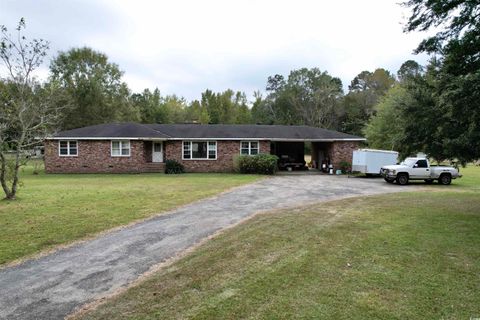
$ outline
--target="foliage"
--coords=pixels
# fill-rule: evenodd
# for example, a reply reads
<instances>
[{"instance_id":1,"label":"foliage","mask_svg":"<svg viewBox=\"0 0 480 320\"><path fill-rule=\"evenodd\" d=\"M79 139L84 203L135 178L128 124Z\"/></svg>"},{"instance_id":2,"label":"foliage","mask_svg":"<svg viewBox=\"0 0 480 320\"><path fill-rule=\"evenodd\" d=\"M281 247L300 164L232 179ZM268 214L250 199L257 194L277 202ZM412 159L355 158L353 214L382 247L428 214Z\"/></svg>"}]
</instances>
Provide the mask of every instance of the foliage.
<instances>
[{"instance_id":1,"label":"foliage","mask_svg":"<svg viewBox=\"0 0 480 320\"><path fill-rule=\"evenodd\" d=\"M353 79L349 87L349 93L345 96L344 103L344 115L342 118L341 130L350 134L360 135L366 123L376 112L375 106L379 101L395 83L395 79L389 71L379 68L373 72L363 71Z\"/></svg>"},{"instance_id":2,"label":"foliage","mask_svg":"<svg viewBox=\"0 0 480 320\"><path fill-rule=\"evenodd\" d=\"M266 90L269 94L262 105L257 99L257 104L255 112L265 119L265 123L286 124L300 124L335 129L338 127L339 118L342 113L341 102L343 94L341 79L330 76L327 72L323 72L316 68L309 69L303 68L296 70L292 70L286 80L282 75L277 75L268 78Z\"/></svg>"},{"instance_id":3,"label":"foliage","mask_svg":"<svg viewBox=\"0 0 480 320\"><path fill-rule=\"evenodd\" d=\"M242 155L237 156L234 160L234 166L240 173L249 174L266 174L270 175L275 173L277 171L278 163L278 157L274 155L266 154L259 154L254 156Z\"/></svg>"},{"instance_id":4,"label":"foliage","mask_svg":"<svg viewBox=\"0 0 480 320\"><path fill-rule=\"evenodd\" d=\"M130 100L130 91L127 86L122 80L123 73L116 64L108 61L108 57L104 54L87 47L74 48L66 52L61 52L52 61L50 65L50 80L59 84L65 93L65 99L61 104L68 104L69 108L63 112L62 130L115 121L139 121L139 111L134 108Z\"/></svg>"},{"instance_id":5,"label":"foliage","mask_svg":"<svg viewBox=\"0 0 480 320\"><path fill-rule=\"evenodd\" d=\"M434 117L441 113L442 118L437 120L437 127L431 126L425 129L427 136L436 137L436 142L442 145L442 157L447 158L457 158L463 163L480 157L480 38L480 24L478 23L480 14L480 1L442 0L409 0L403 4L413 9L405 29L407 31L419 30L424 31L434 27L438 31L435 35L423 40L417 48L417 52L437 53L440 58L438 62L432 87L432 96L436 98L435 109L436 113L425 114L431 124L435 121Z\"/></svg>"},{"instance_id":6,"label":"foliage","mask_svg":"<svg viewBox=\"0 0 480 320\"><path fill-rule=\"evenodd\" d=\"M185 172L185 169L183 165L177 161L172 159L169 159L165 161L165 173L168 174L180 174Z\"/></svg>"},{"instance_id":7,"label":"foliage","mask_svg":"<svg viewBox=\"0 0 480 320\"><path fill-rule=\"evenodd\" d=\"M342 172L343 173L347 173L351 171L351 164L347 161L340 161L339 166Z\"/></svg>"},{"instance_id":8,"label":"foliage","mask_svg":"<svg viewBox=\"0 0 480 320\"><path fill-rule=\"evenodd\" d=\"M19 169L26 163L28 152L46 136L48 132L53 131L57 122L60 109L56 107L57 88L55 83L46 84L38 81L34 76L34 72L42 63L49 48L49 43L41 39L35 39L28 41L23 32L26 27L25 20L21 19L16 29L16 35L11 35L5 26L0 26L1 37L0 42L0 58L5 66L6 76L2 75L0 83L0 183L7 199L15 199L19 184Z\"/></svg>"},{"instance_id":9,"label":"foliage","mask_svg":"<svg viewBox=\"0 0 480 320\"><path fill-rule=\"evenodd\" d=\"M405 122L402 111L406 105L410 104L412 100L407 91L402 85L396 85L395 87L391 88L375 107L377 113L371 117L364 129L364 134L367 139L368 143L371 148L399 151L402 147L402 141L405 128Z\"/></svg>"}]
</instances>

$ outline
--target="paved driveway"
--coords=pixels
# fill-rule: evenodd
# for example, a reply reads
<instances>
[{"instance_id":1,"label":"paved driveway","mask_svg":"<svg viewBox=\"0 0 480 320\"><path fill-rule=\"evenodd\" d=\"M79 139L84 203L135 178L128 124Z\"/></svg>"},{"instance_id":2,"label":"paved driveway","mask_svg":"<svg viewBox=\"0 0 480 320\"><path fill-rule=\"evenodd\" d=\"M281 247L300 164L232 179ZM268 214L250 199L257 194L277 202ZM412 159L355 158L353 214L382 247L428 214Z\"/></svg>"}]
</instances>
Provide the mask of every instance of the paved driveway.
<instances>
[{"instance_id":1,"label":"paved driveway","mask_svg":"<svg viewBox=\"0 0 480 320\"><path fill-rule=\"evenodd\" d=\"M35 260L30 260L17 266L0 270L0 319L61 319L72 312L75 308L114 291L136 279L151 267L190 247L202 239L259 211L307 204L337 198L393 192L414 188L387 184L381 179L367 179L330 176L306 175L308 176L278 176L232 190L216 197L203 200L137 224L73 246Z\"/></svg>"}]
</instances>

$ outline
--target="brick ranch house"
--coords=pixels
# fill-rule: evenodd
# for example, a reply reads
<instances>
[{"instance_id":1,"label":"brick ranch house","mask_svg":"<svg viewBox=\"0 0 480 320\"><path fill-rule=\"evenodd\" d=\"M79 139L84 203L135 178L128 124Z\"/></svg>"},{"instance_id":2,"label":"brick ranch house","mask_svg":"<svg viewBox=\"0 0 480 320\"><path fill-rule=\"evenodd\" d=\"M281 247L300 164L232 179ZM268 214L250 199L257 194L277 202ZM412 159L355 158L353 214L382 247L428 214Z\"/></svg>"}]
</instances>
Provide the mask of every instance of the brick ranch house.
<instances>
[{"instance_id":1,"label":"brick ranch house","mask_svg":"<svg viewBox=\"0 0 480 320\"><path fill-rule=\"evenodd\" d=\"M353 150L357 149L364 138L326 129L303 126L259 125L220 125L111 123L86 127L60 132L45 140L45 167L47 173L122 173L163 172L165 159L173 159L183 164L187 172L228 172L233 170L233 159L238 154L252 155L260 153L274 154L280 157L294 157L303 159L305 142L312 142L312 162L318 164L327 159L337 168L343 160L351 163Z\"/></svg>"}]
</instances>

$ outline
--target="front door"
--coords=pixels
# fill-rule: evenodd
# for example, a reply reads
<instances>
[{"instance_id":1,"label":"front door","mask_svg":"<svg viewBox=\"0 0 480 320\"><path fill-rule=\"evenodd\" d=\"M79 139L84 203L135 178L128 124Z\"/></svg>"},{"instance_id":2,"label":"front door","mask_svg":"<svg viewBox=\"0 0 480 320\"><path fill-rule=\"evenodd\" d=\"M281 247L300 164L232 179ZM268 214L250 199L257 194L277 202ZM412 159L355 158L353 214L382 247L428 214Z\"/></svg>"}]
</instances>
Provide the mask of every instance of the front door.
<instances>
[{"instance_id":1,"label":"front door","mask_svg":"<svg viewBox=\"0 0 480 320\"><path fill-rule=\"evenodd\" d=\"M163 146L162 142L153 142L152 155L152 162L163 162Z\"/></svg>"}]
</instances>

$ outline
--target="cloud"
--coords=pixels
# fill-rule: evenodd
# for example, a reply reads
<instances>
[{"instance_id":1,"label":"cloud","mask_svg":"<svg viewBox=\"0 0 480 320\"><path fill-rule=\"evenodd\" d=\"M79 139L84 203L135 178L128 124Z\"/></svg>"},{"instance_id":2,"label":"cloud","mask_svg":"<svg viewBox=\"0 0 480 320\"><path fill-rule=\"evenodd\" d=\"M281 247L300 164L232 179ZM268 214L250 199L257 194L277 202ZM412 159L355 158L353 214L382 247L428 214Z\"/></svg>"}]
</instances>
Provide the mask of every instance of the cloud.
<instances>
[{"instance_id":1,"label":"cloud","mask_svg":"<svg viewBox=\"0 0 480 320\"><path fill-rule=\"evenodd\" d=\"M102 1L10 1L2 1L0 13L0 22L12 27L21 16L27 19L28 33L51 40L53 52L86 45L105 53L125 71L125 79L134 91L157 87L165 94L177 94L190 99L200 98L200 93L207 88L215 90L231 89L245 91L250 97L254 90L263 90L268 76L278 73L286 75L293 69L304 67L317 67L341 78L346 88L354 76L363 70L373 70L380 66L395 72L404 61L412 58L424 64L426 56L412 56L412 51L425 35L417 33L404 34L401 27L407 12L394 1L379 0L349 1L312 1L308 0L286 1L261 0L227 1L208 0L150 1L139 0L121 1L108 0Z\"/></svg>"}]
</instances>

